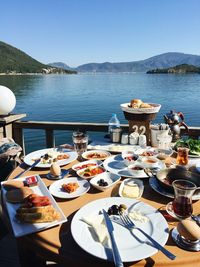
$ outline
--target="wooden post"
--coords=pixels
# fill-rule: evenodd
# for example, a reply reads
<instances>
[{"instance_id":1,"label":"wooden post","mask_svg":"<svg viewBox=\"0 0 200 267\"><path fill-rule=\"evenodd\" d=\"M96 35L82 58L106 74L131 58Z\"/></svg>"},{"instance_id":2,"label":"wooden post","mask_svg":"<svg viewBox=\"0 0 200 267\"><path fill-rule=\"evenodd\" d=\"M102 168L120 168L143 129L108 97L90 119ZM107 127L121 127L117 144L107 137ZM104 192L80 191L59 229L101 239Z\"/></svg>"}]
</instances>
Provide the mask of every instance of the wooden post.
<instances>
[{"instance_id":1,"label":"wooden post","mask_svg":"<svg viewBox=\"0 0 200 267\"><path fill-rule=\"evenodd\" d=\"M156 118L156 113L144 114L137 114L129 113L124 111L124 115L127 120L128 120L129 124L129 134L131 134L133 132L139 132L137 133L146 135L147 143L147 145L150 145L151 141L151 137L150 126L151 121Z\"/></svg>"},{"instance_id":2,"label":"wooden post","mask_svg":"<svg viewBox=\"0 0 200 267\"><path fill-rule=\"evenodd\" d=\"M13 122L14 122L21 119L22 118L26 116L26 114L10 114L8 115L0 115L0 138L7 137L13 138Z\"/></svg>"}]
</instances>

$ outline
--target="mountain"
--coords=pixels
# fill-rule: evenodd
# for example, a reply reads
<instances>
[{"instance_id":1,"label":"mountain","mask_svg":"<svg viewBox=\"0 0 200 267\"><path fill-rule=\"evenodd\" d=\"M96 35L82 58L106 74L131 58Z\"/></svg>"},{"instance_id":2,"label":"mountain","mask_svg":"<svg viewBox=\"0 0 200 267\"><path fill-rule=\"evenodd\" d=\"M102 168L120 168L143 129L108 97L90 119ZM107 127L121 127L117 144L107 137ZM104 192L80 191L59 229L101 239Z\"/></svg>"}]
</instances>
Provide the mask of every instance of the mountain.
<instances>
[{"instance_id":1,"label":"mountain","mask_svg":"<svg viewBox=\"0 0 200 267\"><path fill-rule=\"evenodd\" d=\"M60 68L67 70L71 69L68 65L62 62L56 62L52 63L48 63L49 66Z\"/></svg>"},{"instance_id":2,"label":"mountain","mask_svg":"<svg viewBox=\"0 0 200 267\"><path fill-rule=\"evenodd\" d=\"M187 64L196 66L200 66L200 56L175 52L169 52L160 55L154 56L144 60L128 62L112 63L108 62L102 63L91 63L80 65L75 69L79 72L145 72L151 69L162 68L168 68L176 65Z\"/></svg>"},{"instance_id":3,"label":"mountain","mask_svg":"<svg viewBox=\"0 0 200 267\"><path fill-rule=\"evenodd\" d=\"M41 63L28 55L22 51L10 45L0 41L0 73L12 74L21 73L42 73L46 74L57 73L67 73L65 74L75 73L70 70L66 70L59 68L51 67L47 65Z\"/></svg>"},{"instance_id":4,"label":"mountain","mask_svg":"<svg viewBox=\"0 0 200 267\"><path fill-rule=\"evenodd\" d=\"M189 73L187 74L194 73L199 73L200 75L200 67L197 67L193 65L183 64L175 66L174 67L158 69L159 68L147 71L147 74L184 74Z\"/></svg>"}]
</instances>

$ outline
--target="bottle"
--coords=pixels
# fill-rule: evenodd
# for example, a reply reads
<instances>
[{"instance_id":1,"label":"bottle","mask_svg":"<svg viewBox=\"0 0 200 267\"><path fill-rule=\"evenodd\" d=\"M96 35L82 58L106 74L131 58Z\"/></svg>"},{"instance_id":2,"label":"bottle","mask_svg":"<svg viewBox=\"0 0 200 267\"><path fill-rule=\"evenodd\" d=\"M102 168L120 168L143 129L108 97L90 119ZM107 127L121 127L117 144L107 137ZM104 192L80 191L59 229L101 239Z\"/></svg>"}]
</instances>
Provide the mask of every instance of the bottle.
<instances>
[{"instance_id":1,"label":"bottle","mask_svg":"<svg viewBox=\"0 0 200 267\"><path fill-rule=\"evenodd\" d=\"M110 119L108 123L108 132L109 136L110 134L112 130L112 129L119 128L120 128L120 121L118 119L116 114L114 113L113 113L111 118Z\"/></svg>"}]
</instances>

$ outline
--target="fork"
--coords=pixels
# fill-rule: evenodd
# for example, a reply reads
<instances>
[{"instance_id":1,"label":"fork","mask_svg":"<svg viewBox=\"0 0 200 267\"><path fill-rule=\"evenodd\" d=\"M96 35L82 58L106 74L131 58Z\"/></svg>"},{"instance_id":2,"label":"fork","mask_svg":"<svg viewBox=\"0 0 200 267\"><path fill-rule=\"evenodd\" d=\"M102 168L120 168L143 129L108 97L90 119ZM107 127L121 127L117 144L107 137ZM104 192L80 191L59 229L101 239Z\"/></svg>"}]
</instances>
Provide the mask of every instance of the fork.
<instances>
[{"instance_id":1,"label":"fork","mask_svg":"<svg viewBox=\"0 0 200 267\"><path fill-rule=\"evenodd\" d=\"M120 212L120 217L122 221L124 226L130 231L132 231L132 229L136 229L140 231L143 235L147 237L155 247L156 248L166 255L166 256L172 260L173 260L177 257L175 255L170 252L166 249L150 236L140 228L136 226L127 214L121 213Z\"/></svg>"}]
</instances>

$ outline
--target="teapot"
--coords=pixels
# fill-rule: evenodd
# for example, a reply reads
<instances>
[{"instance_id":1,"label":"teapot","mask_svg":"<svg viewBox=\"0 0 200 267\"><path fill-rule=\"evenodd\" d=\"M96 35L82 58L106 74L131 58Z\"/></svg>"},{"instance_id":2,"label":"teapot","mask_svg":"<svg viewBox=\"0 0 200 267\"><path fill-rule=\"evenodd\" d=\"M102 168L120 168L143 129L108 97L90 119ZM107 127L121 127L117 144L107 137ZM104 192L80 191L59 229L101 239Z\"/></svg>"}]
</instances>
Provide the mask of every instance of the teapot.
<instances>
[{"instance_id":1,"label":"teapot","mask_svg":"<svg viewBox=\"0 0 200 267\"><path fill-rule=\"evenodd\" d=\"M182 112L177 112L173 110L171 110L170 113L165 114L167 115L164 115L165 124L166 122L169 126L172 134L172 141L178 141L176 140L180 139L180 127L183 126L184 126L188 133L189 130L188 127L184 121L184 116Z\"/></svg>"}]
</instances>

